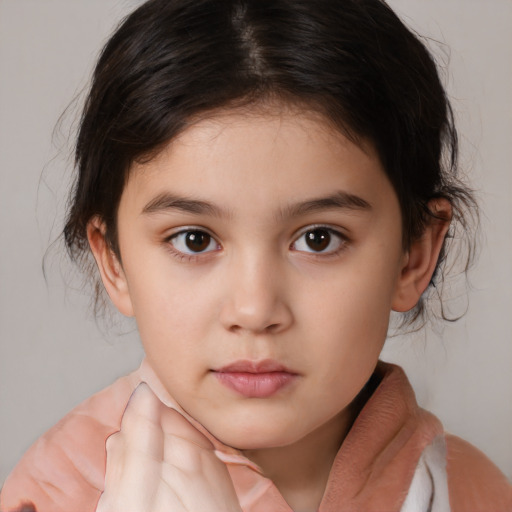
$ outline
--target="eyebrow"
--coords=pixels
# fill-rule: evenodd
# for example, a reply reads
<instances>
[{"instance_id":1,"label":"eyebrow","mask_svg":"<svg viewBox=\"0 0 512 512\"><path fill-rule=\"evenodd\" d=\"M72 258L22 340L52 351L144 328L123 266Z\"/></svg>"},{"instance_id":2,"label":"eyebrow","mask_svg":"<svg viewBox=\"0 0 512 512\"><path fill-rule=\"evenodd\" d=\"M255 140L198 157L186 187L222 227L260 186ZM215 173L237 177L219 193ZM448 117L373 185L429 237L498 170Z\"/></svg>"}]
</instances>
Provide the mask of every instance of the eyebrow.
<instances>
[{"instance_id":1,"label":"eyebrow","mask_svg":"<svg viewBox=\"0 0 512 512\"><path fill-rule=\"evenodd\" d=\"M208 202L196 199L183 197L168 193L162 193L145 205L142 211L142 214L148 214L159 213L171 210L178 210L187 213L198 215L207 215L219 217L224 217L228 216L227 212L221 208Z\"/></svg>"},{"instance_id":2,"label":"eyebrow","mask_svg":"<svg viewBox=\"0 0 512 512\"><path fill-rule=\"evenodd\" d=\"M354 211L371 211L372 205L362 198L353 194L343 191L339 191L331 195L301 202L291 205L284 209L280 214L284 217L290 217L299 216L320 211L335 209Z\"/></svg>"},{"instance_id":3,"label":"eyebrow","mask_svg":"<svg viewBox=\"0 0 512 512\"><path fill-rule=\"evenodd\" d=\"M281 217L286 218L304 215L310 213L333 209L368 211L372 209L371 204L362 198L344 191L339 191L331 195L309 200L290 205L280 211ZM162 193L145 205L141 214L163 213L170 210L176 210L195 215L208 215L218 217L228 217L229 215L227 211L216 205L206 201L178 196L170 193Z\"/></svg>"}]
</instances>

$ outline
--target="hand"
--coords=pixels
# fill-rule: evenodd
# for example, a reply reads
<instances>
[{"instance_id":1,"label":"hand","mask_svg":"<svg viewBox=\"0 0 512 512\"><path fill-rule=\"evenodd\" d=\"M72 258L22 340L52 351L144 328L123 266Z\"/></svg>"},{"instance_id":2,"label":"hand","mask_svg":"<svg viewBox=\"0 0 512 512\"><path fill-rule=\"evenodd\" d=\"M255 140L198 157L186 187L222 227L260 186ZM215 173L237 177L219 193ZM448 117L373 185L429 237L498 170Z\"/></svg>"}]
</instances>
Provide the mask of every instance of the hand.
<instances>
[{"instance_id":1,"label":"hand","mask_svg":"<svg viewBox=\"0 0 512 512\"><path fill-rule=\"evenodd\" d=\"M146 384L142 383L137 388L130 399L122 420L120 431L110 436L106 442L107 456L105 489L98 503L96 512L242 512L230 477L225 464L216 457L212 443L180 414L161 403Z\"/></svg>"}]
</instances>

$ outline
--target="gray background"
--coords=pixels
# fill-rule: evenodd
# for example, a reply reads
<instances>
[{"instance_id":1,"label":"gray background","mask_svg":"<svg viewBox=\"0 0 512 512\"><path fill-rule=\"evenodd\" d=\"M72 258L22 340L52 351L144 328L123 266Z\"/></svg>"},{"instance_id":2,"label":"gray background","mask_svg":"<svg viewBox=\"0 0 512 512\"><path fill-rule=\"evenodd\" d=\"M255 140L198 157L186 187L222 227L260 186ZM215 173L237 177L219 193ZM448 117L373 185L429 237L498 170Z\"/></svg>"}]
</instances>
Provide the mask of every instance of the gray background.
<instances>
[{"instance_id":1,"label":"gray background","mask_svg":"<svg viewBox=\"0 0 512 512\"><path fill-rule=\"evenodd\" d=\"M71 164L66 138L76 122L76 105L71 107L62 124L51 136L60 114L86 85L93 61L113 26L138 1L118 0L0 0L0 484L29 445L73 406L138 365L142 355L133 325L120 323L106 334L99 330L87 310L89 298L67 262L61 245L50 245L61 229ZM394 337L388 343L383 357L403 364L414 386L420 403L440 417L446 429L467 439L485 452L512 478L512 113L512 0L391 0L391 4L409 25L433 39L430 45L441 61L450 63L444 76L458 117L462 145L462 164L480 197L483 209L481 254L476 270L472 273L468 312L464 319L437 332L427 329L411 337ZM46 282L41 269L42 259L49 248Z\"/></svg>"}]
</instances>

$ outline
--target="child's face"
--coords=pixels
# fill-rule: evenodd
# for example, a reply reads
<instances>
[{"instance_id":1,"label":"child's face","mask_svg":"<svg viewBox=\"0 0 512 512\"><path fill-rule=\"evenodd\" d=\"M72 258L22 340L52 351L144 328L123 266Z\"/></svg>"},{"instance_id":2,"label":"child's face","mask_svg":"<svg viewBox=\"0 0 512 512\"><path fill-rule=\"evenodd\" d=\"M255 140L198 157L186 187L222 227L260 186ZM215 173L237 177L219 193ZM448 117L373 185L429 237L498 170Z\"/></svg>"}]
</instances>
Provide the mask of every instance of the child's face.
<instances>
[{"instance_id":1,"label":"child's face","mask_svg":"<svg viewBox=\"0 0 512 512\"><path fill-rule=\"evenodd\" d=\"M147 358L169 392L187 412L223 442L242 449L289 445L324 425L345 421L347 407L371 375L385 339L390 311L396 299L406 258L402 249L401 214L396 196L372 147L361 148L312 117L294 113L250 115L232 112L195 123L148 164L134 166L118 207L119 245L123 266L112 297L124 314L135 314ZM254 377L245 372L258 370L257 363L271 361ZM239 367L239 361L256 363L256 368Z\"/></svg>"}]
</instances>

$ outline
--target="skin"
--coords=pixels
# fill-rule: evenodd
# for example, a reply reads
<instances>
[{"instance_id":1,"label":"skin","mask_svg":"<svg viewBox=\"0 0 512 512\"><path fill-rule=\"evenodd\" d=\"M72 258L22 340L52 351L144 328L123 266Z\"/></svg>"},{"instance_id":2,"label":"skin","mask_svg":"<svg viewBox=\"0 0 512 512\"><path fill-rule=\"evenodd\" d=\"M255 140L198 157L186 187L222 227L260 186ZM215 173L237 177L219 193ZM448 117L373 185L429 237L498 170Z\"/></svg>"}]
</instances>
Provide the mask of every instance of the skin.
<instances>
[{"instance_id":1,"label":"skin","mask_svg":"<svg viewBox=\"0 0 512 512\"><path fill-rule=\"evenodd\" d=\"M96 512L195 512L199 511L218 512L242 512L225 464L216 457L211 442L197 430L178 412L163 405L146 384L142 382L132 395L122 419L120 431L110 436L106 441L107 461L104 490L97 505Z\"/></svg>"},{"instance_id":2,"label":"skin","mask_svg":"<svg viewBox=\"0 0 512 512\"><path fill-rule=\"evenodd\" d=\"M88 230L89 240L109 296L124 315L135 316L148 360L170 394L194 418L223 443L243 450L273 480L294 511L316 510L320 502L332 463L355 413L349 406L374 370L386 336L390 310L405 311L413 307L429 283L449 222L437 221L428 226L422 238L403 250L401 214L397 197L371 144L357 145L312 114L282 109L278 111L220 112L193 124L149 163L133 165L117 211L121 265L104 240L105 228L100 218L91 219ZM213 371L239 360L259 361L268 359L276 361L295 373L292 382L267 398L247 398L224 386ZM185 230L200 230L212 236L200 252L191 251L186 242ZM328 239L326 248L308 245L305 232ZM429 205L442 215L450 217L450 204L441 199ZM330 201L310 203L328 197Z\"/></svg>"}]
</instances>

